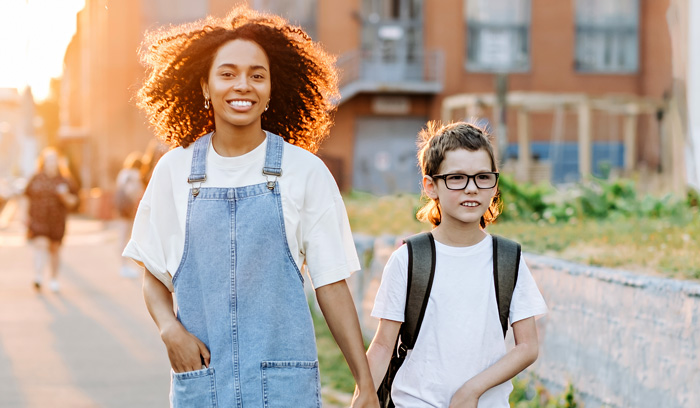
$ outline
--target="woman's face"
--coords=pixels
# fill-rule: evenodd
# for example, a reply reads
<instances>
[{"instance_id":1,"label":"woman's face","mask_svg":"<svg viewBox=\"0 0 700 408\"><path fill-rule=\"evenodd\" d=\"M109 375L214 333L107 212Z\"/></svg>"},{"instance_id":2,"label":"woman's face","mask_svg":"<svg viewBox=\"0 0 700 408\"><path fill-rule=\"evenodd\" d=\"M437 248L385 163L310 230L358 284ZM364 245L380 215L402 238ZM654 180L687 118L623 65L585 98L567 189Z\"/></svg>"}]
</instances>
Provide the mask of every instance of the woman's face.
<instances>
[{"instance_id":1,"label":"woman's face","mask_svg":"<svg viewBox=\"0 0 700 408\"><path fill-rule=\"evenodd\" d=\"M237 39L228 42L219 48L212 64L207 82L202 81L202 88L205 98L211 98L211 107L214 111L215 124L219 129L222 125L227 124L237 127L245 127L257 124L260 127L260 119L270 98L271 84L269 61L263 49L257 43L247 40Z\"/></svg>"}]
</instances>

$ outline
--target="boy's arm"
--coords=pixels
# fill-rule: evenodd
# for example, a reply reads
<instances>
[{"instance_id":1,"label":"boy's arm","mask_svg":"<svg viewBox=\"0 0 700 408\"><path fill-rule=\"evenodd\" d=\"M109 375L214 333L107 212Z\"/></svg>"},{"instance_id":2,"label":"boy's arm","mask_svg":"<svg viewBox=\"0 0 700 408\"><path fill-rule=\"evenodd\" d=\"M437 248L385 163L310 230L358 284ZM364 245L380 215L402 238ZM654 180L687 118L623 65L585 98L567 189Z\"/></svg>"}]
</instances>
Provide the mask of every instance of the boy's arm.
<instances>
[{"instance_id":1,"label":"boy's arm","mask_svg":"<svg viewBox=\"0 0 700 408\"><path fill-rule=\"evenodd\" d=\"M397 321L381 319L376 333L367 351L367 357L374 384L375 391L378 389L385 376L390 363L393 351L400 329L402 323Z\"/></svg>"},{"instance_id":2,"label":"boy's arm","mask_svg":"<svg viewBox=\"0 0 700 408\"><path fill-rule=\"evenodd\" d=\"M319 305L333 336L345 358L357 384L352 407L380 407L365 354L364 344L361 331L354 304L345 280L339 281L316 289L316 295Z\"/></svg>"},{"instance_id":3,"label":"boy's arm","mask_svg":"<svg viewBox=\"0 0 700 408\"><path fill-rule=\"evenodd\" d=\"M183 325L178 321L174 312L172 295L165 285L158 280L147 268L144 272L143 287L144 298L149 312L157 326L162 340L165 344L173 371L177 373L195 371L201 369L203 361L208 368L210 360L210 354L205 344L185 329Z\"/></svg>"},{"instance_id":4,"label":"boy's arm","mask_svg":"<svg viewBox=\"0 0 700 408\"><path fill-rule=\"evenodd\" d=\"M537 331L534 316L515 322L512 326L516 346L494 364L472 378L457 390L450 403L450 408L465 407L477 407L478 400L483 393L493 387L510 380L517 374L533 363L537 359L539 348Z\"/></svg>"}]
</instances>

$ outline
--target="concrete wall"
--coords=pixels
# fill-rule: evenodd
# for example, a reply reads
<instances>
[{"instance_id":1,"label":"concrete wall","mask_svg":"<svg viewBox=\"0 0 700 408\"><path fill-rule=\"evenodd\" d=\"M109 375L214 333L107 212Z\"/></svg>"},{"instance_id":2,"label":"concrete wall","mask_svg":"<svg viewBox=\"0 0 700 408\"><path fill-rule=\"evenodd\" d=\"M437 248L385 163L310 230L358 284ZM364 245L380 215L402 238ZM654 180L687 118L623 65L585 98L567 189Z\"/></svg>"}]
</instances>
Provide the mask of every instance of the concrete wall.
<instances>
[{"instance_id":1,"label":"concrete wall","mask_svg":"<svg viewBox=\"0 0 700 408\"><path fill-rule=\"evenodd\" d=\"M538 322L541 347L540 357L532 368L545 382L563 386L570 380L582 394L587 408L603 406L616 407L700 407L700 283L674 280L639 275L622 271L584 266L549 258L527 254L526 259L551 311Z\"/></svg>"},{"instance_id":2,"label":"concrete wall","mask_svg":"<svg viewBox=\"0 0 700 408\"><path fill-rule=\"evenodd\" d=\"M571 381L587 408L608 407L665 408L700 407L700 283L644 276L624 271L586 266L528 253L524 256L548 305L549 313L537 320L541 348L538 360L530 369L540 377L551 392L560 392ZM354 274L348 282L356 302L365 338L372 339L377 326L377 320L369 316L379 284L383 268L393 250L401 243L401 239L390 236L375 238L357 235L355 240L360 258L366 261L363 270ZM506 338L512 345L512 329Z\"/></svg>"}]
</instances>

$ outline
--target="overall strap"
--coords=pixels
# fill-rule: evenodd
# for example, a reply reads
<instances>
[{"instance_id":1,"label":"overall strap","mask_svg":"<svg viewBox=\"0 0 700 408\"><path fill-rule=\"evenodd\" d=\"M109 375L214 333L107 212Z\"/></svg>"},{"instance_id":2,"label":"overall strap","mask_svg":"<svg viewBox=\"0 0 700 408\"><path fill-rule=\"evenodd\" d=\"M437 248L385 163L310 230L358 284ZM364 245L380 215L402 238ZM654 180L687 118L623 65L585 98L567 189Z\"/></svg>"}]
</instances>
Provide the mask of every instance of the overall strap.
<instances>
[{"instance_id":1,"label":"overall strap","mask_svg":"<svg viewBox=\"0 0 700 408\"><path fill-rule=\"evenodd\" d=\"M262 172L267 177L267 187L271 190L275 189L276 179L282 175L282 168L281 168L284 145L284 139L277 135L267 132L267 141L265 163Z\"/></svg>"},{"instance_id":2,"label":"overall strap","mask_svg":"<svg viewBox=\"0 0 700 408\"><path fill-rule=\"evenodd\" d=\"M431 232L411 236L405 240L408 251L408 270L406 303L403 323L400 330L401 344L407 351L414 347L425 313L435 273L436 254L434 238Z\"/></svg>"},{"instance_id":3,"label":"overall strap","mask_svg":"<svg viewBox=\"0 0 700 408\"><path fill-rule=\"evenodd\" d=\"M521 252L521 247L519 243L499 236L493 235L493 275L500 320L504 337L507 332L510 306L514 289L517 282Z\"/></svg>"},{"instance_id":4,"label":"overall strap","mask_svg":"<svg viewBox=\"0 0 700 408\"><path fill-rule=\"evenodd\" d=\"M195 141L190 174L188 178L188 183L192 184L197 183L196 185L192 187L192 193L195 197L198 195L200 186L206 179L206 163L207 153L212 135L212 131Z\"/></svg>"}]
</instances>

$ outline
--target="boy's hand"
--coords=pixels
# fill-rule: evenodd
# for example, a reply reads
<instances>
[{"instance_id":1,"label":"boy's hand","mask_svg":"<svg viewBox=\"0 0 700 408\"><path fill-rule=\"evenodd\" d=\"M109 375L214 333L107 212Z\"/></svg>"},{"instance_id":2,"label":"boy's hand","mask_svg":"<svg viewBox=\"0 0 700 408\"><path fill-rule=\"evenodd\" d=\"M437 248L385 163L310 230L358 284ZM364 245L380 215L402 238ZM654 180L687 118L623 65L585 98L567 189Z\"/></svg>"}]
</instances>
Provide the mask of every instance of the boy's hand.
<instances>
[{"instance_id":1,"label":"boy's hand","mask_svg":"<svg viewBox=\"0 0 700 408\"><path fill-rule=\"evenodd\" d=\"M377 394L372 387L365 387L363 388L356 386L351 405L351 408L369 408L367 407L375 408L379 407L379 402Z\"/></svg>"},{"instance_id":2,"label":"boy's hand","mask_svg":"<svg viewBox=\"0 0 700 408\"><path fill-rule=\"evenodd\" d=\"M479 396L474 393L469 391L466 387L462 386L452 397L449 408L477 408Z\"/></svg>"},{"instance_id":3,"label":"boy's hand","mask_svg":"<svg viewBox=\"0 0 700 408\"><path fill-rule=\"evenodd\" d=\"M166 346L172 369L176 373L189 372L202 369L202 364L209 368L210 358L210 354L205 344L195 336L189 332L178 322L170 325L161 332L161 337Z\"/></svg>"}]
</instances>

